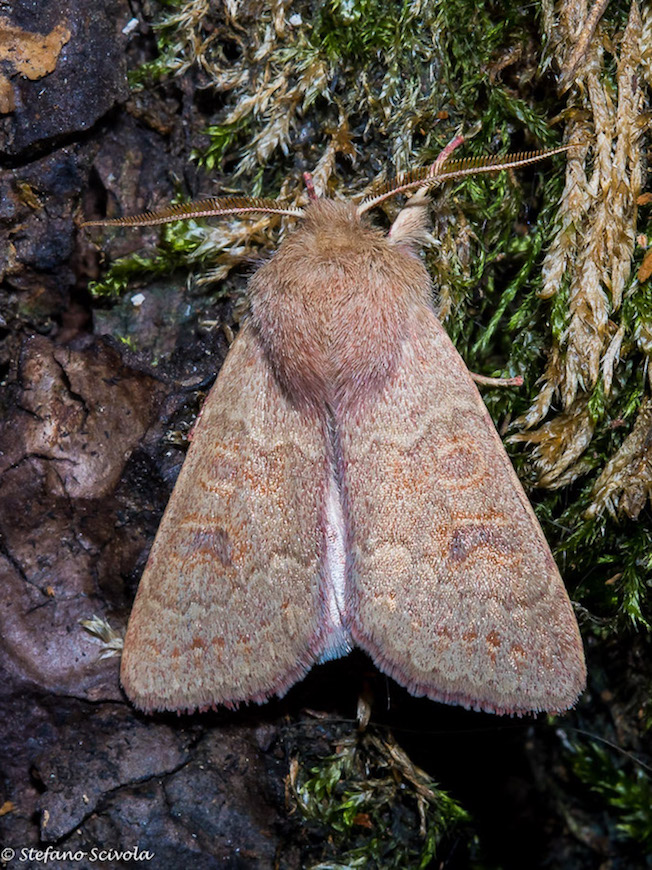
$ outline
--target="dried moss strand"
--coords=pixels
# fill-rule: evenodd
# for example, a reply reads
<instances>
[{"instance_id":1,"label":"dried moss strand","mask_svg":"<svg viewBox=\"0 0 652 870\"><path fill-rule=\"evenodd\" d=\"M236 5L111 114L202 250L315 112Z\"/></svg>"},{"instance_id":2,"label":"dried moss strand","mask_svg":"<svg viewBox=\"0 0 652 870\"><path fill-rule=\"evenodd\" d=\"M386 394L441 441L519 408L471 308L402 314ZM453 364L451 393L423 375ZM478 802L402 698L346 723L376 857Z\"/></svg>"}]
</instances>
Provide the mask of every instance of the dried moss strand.
<instances>
[{"instance_id":1,"label":"dried moss strand","mask_svg":"<svg viewBox=\"0 0 652 870\"><path fill-rule=\"evenodd\" d=\"M598 22L584 58L574 74L577 80L568 100L573 112L565 135L582 144L568 164L566 185L557 214L558 229L542 265L542 297L553 300L554 341L538 396L515 424L531 428L547 417L554 397L558 397L563 412L529 434L530 442L536 444L542 461L537 463L540 486L557 486L570 483L593 466L590 454L584 455L595 435L607 441L603 425L623 401L623 383L629 376L624 360L632 354L633 322L620 311L624 299L641 300L641 288L633 283L631 265L637 239L637 201L642 187L645 150L642 134L646 97L640 72L644 65L646 31L637 1L631 3L626 29L608 51L602 22ZM581 23L568 17L569 5L563 7L558 30L562 38L555 52L561 69ZM642 370L647 371L648 348L639 346L643 354ZM576 453L579 443L585 444L582 453ZM604 449L607 455L619 446ZM567 457L575 456L570 466Z\"/></svg>"},{"instance_id":2,"label":"dried moss strand","mask_svg":"<svg viewBox=\"0 0 652 870\"><path fill-rule=\"evenodd\" d=\"M597 26L607 7L609 0L596 0L585 20L580 34L576 38L576 42L561 71L559 86L560 92L564 93L569 89L576 77L578 70L586 61L590 43L594 36Z\"/></svg>"}]
</instances>

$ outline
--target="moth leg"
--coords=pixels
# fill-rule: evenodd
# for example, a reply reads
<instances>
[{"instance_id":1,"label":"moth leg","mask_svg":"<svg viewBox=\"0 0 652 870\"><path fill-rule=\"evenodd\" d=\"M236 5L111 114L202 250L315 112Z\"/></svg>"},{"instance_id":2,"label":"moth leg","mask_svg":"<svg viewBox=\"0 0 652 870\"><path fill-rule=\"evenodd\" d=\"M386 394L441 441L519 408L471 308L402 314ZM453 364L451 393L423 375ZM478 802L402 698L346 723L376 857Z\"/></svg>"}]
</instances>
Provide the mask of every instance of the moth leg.
<instances>
[{"instance_id":1,"label":"moth leg","mask_svg":"<svg viewBox=\"0 0 652 870\"><path fill-rule=\"evenodd\" d=\"M522 386L524 381L522 376L517 376L509 378L491 377L480 375L469 371L470 376L476 384L484 386L511 387L510 386L518 387Z\"/></svg>"}]
</instances>

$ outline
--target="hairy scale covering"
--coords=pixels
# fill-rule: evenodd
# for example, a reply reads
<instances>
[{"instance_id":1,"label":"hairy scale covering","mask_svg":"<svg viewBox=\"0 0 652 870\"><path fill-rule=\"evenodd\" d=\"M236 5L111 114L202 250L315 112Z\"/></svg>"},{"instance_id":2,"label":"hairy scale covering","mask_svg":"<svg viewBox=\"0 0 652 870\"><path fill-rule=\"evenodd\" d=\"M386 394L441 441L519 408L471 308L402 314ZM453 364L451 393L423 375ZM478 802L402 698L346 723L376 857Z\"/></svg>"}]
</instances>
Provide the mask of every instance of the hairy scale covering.
<instances>
[{"instance_id":1,"label":"hairy scale covering","mask_svg":"<svg viewBox=\"0 0 652 870\"><path fill-rule=\"evenodd\" d=\"M233 705L244 700L260 701L287 690L321 654L323 629L320 569L323 558L323 508L329 463L323 426L316 414L294 408L283 395L269 368L251 323L243 327L204 406L187 456L162 521L141 581L128 626L120 676L128 695L140 709L200 709L219 704Z\"/></svg>"},{"instance_id":2,"label":"hairy scale covering","mask_svg":"<svg viewBox=\"0 0 652 870\"><path fill-rule=\"evenodd\" d=\"M368 651L380 667L415 694L492 712L515 713L564 710L573 705L585 683L585 669L581 639L567 593L542 532L467 369L432 311L420 311L412 318L398 366L380 394L371 395L353 412L338 420L343 467L345 514L349 518L352 562L347 617L355 642Z\"/></svg>"}]
</instances>

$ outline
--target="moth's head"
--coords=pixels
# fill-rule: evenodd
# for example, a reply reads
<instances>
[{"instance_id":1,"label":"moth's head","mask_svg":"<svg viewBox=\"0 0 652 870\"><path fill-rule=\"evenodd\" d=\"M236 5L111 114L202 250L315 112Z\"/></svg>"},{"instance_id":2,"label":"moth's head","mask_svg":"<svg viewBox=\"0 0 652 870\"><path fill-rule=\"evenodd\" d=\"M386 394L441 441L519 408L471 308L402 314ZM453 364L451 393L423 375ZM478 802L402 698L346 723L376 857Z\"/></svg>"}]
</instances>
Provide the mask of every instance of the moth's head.
<instances>
[{"instance_id":1,"label":"moth's head","mask_svg":"<svg viewBox=\"0 0 652 870\"><path fill-rule=\"evenodd\" d=\"M389 239L396 244L422 241L427 221L425 208L430 190L441 183L471 175L507 170L533 163L567 150L573 146L562 146L554 149L484 158L468 158L453 161L449 159L450 149L446 149L432 165L394 178L356 204L341 203L319 198L315 191L309 174L304 175L310 203L305 207L288 204L274 199L242 197L216 197L183 204L174 205L157 212L148 212L130 217L85 221L81 226L126 226L133 227L157 225L187 219L266 213L306 219L308 223L331 208L332 214L341 216L349 221L357 221L370 210L391 197L407 194L413 194L390 230Z\"/></svg>"}]
</instances>

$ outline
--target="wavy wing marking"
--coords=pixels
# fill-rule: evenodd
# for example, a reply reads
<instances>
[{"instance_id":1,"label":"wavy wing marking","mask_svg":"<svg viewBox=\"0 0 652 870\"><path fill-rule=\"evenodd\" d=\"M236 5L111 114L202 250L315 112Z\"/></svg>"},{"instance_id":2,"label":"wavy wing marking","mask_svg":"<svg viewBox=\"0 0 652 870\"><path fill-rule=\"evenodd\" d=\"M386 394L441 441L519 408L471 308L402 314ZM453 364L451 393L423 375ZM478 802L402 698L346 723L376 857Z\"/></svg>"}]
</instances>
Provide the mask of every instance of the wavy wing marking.
<instances>
[{"instance_id":1,"label":"wavy wing marking","mask_svg":"<svg viewBox=\"0 0 652 870\"><path fill-rule=\"evenodd\" d=\"M230 351L214 387L206 401L186 459L162 521L136 596L125 641L121 678L128 696L142 709L188 710L252 700L259 702L287 690L323 654L328 642L328 607L321 589L325 547L325 504L331 472L324 425L317 415L291 407L275 381L251 325L245 325Z\"/></svg>"},{"instance_id":2,"label":"wavy wing marking","mask_svg":"<svg viewBox=\"0 0 652 870\"><path fill-rule=\"evenodd\" d=\"M365 401L355 412L339 419L345 514L351 542L351 569L347 616L355 642L370 653L379 667L413 692L437 700L500 713L564 710L573 704L586 683L582 644L570 602L544 536L467 369L432 311L416 318L399 367L380 394Z\"/></svg>"}]
</instances>

